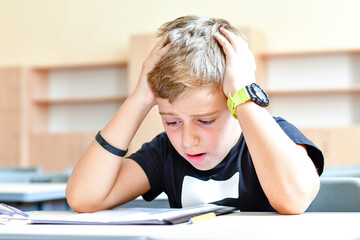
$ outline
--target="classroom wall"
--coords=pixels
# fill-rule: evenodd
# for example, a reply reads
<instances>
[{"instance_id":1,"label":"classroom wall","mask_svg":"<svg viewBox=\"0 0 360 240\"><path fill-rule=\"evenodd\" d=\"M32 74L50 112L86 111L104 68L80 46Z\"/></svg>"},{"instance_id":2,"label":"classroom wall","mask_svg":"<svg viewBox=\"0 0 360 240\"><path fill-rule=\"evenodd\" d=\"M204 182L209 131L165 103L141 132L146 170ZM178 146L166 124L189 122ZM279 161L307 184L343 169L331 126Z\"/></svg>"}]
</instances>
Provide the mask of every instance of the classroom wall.
<instances>
[{"instance_id":1,"label":"classroom wall","mask_svg":"<svg viewBox=\"0 0 360 240\"><path fill-rule=\"evenodd\" d=\"M194 14L225 18L238 27L252 27L264 33L269 51L274 51L326 49L360 48L360 31L358 31L360 1L354 0L206 0L183 0L179 1L167 0L27 0L0 0L0 66L17 65L68 64L75 63L119 61L128 57L129 35L136 33L153 32L164 22L183 15Z\"/></svg>"}]
</instances>

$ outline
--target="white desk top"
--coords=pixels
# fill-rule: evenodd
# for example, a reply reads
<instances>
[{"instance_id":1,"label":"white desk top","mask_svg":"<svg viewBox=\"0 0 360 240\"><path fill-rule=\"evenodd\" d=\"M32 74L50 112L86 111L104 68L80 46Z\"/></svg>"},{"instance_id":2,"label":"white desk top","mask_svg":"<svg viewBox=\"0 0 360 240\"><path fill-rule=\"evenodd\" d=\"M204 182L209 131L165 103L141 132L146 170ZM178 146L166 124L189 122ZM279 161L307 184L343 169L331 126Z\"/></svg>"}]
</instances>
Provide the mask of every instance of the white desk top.
<instances>
[{"instance_id":1,"label":"white desk top","mask_svg":"<svg viewBox=\"0 0 360 240\"><path fill-rule=\"evenodd\" d=\"M0 202L37 202L44 201L61 199L65 199L65 193L66 183L0 183Z\"/></svg>"},{"instance_id":2,"label":"white desk top","mask_svg":"<svg viewBox=\"0 0 360 240\"><path fill-rule=\"evenodd\" d=\"M65 191L66 187L66 183L0 183L0 202L32 202L53 200L60 199L66 199ZM165 193L162 193L155 199L160 200L167 200L167 197ZM135 200L143 200L141 196Z\"/></svg>"},{"instance_id":3,"label":"white desk top","mask_svg":"<svg viewBox=\"0 0 360 240\"><path fill-rule=\"evenodd\" d=\"M158 226L142 225L135 226L103 225L27 225L25 221L20 221L8 223L3 227L0 226L0 239L96 239L278 239L360 239L360 233L359 227L360 217L360 213L306 213L302 215L289 216L270 213L248 213L242 212L219 216L213 219L192 225L188 224ZM69 214L67 213L59 213L40 212L31 214Z\"/></svg>"}]
</instances>

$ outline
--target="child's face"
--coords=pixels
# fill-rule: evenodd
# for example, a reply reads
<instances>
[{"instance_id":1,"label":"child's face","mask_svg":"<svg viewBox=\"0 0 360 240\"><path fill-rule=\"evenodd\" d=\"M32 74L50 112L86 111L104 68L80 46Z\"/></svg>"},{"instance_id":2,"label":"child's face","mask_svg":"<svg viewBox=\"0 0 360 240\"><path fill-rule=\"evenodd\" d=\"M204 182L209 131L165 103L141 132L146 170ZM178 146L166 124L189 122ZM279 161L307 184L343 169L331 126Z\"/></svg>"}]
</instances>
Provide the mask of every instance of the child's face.
<instances>
[{"instance_id":1,"label":"child's face","mask_svg":"<svg viewBox=\"0 0 360 240\"><path fill-rule=\"evenodd\" d=\"M208 88L200 88L193 91L188 95L176 99L173 103L169 103L168 99L158 98L156 99L162 119L165 130L172 144L179 154L183 157L196 168L200 170L208 170L213 168L223 160L230 150L238 141L241 132L239 124L231 115L226 104L226 98L222 91L218 91L212 94Z\"/></svg>"}]
</instances>

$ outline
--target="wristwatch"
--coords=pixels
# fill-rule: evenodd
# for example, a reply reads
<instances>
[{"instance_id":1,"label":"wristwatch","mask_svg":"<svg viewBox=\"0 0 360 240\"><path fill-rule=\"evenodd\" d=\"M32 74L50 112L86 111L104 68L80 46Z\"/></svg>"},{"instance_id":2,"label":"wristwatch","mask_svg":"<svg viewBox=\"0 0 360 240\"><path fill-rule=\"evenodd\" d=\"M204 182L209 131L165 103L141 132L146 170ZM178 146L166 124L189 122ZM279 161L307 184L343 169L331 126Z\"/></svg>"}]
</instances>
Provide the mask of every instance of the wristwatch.
<instances>
[{"instance_id":1,"label":"wristwatch","mask_svg":"<svg viewBox=\"0 0 360 240\"><path fill-rule=\"evenodd\" d=\"M237 118L236 109L238 105L242 104L250 100L262 107L267 107L269 104L269 97L267 93L262 89L261 89L259 85L255 83L251 83L253 84L248 85L243 88L242 88L232 96L231 96L230 92L227 102L227 105L232 115L236 120Z\"/></svg>"}]
</instances>

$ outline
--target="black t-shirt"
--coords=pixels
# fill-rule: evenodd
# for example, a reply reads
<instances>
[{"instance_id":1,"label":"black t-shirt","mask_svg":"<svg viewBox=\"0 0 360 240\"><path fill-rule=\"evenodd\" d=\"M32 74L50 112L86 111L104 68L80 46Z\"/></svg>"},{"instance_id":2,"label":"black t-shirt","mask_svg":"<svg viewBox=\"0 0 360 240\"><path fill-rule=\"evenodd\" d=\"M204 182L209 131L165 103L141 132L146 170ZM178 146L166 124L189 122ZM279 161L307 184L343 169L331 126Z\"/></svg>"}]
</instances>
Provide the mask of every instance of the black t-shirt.
<instances>
[{"instance_id":1,"label":"black t-shirt","mask_svg":"<svg viewBox=\"0 0 360 240\"><path fill-rule=\"evenodd\" d=\"M151 142L143 144L140 150L128 157L134 160L143 168L150 182L151 190L143 195L144 200L150 201L157 197L160 193L165 192L168 197L170 206L176 208L191 206L207 203L213 203L221 205L236 207L242 211L274 211L270 204L261 187L248 149L246 143L242 134L236 145L232 148L223 161L214 168L206 171L196 169L179 154L172 145L164 131L156 137ZM283 130L295 143L305 145L309 156L314 163L320 176L323 170L324 160L322 152L294 126L281 118L274 118Z\"/></svg>"}]
</instances>

